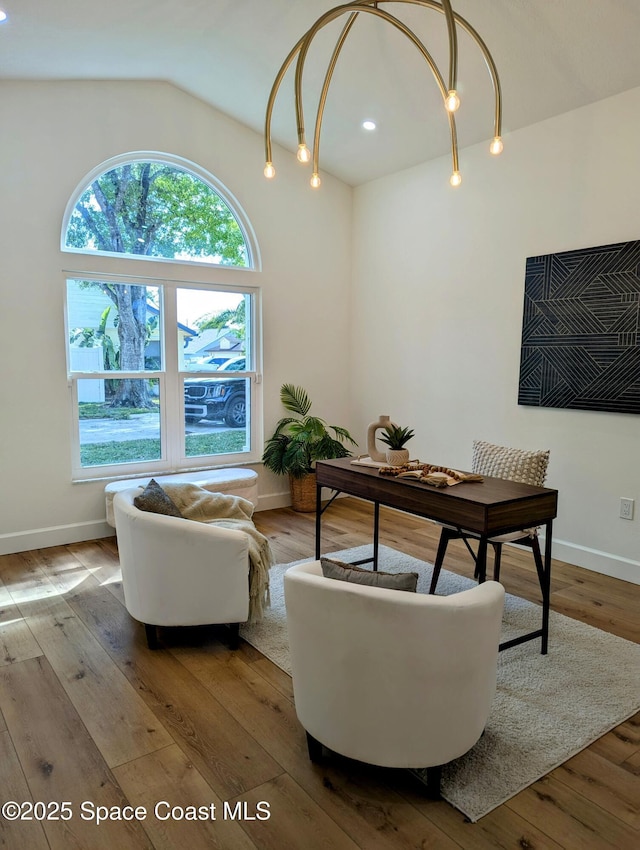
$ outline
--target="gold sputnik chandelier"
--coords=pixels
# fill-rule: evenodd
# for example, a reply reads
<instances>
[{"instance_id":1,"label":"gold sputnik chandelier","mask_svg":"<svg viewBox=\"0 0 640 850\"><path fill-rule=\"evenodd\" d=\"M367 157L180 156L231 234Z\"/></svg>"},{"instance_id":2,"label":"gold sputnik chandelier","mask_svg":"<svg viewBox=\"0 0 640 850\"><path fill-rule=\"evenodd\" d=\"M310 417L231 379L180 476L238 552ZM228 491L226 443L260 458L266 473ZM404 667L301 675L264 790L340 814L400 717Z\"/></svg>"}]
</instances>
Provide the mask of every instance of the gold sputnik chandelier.
<instances>
[{"instance_id":1,"label":"gold sputnik chandelier","mask_svg":"<svg viewBox=\"0 0 640 850\"><path fill-rule=\"evenodd\" d=\"M276 172L272 160L271 129L272 112L279 88L288 69L297 58L295 73L295 103L298 138L297 158L302 164L312 161L313 167L310 183L313 188L320 187L319 160L320 137L325 106L334 70L343 46L358 16L362 14L370 14L396 28L415 46L427 64L440 91L450 130L452 163L451 186L459 186L462 180L459 168L455 113L461 104L457 89L458 27L467 32L481 51L492 81L495 101L494 122L494 135L489 148L492 155L502 153L503 145L501 137L501 88L495 63L484 41L473 27L453 10L449 0L364 0L357 0L336 7L322 14L291 50L277 74L268 99L265 123L265 160L264 175L271 180ZM312 152L308 148L306 140L302 98L302 84L305 61L313 39L327 24L344 15L348 16L333 50L325 75L317 108ZM429 51L418 37L403 21L381 8L392 3L404 3L432 10L445 16L448 35L448 84Z\"/></svg>"}]
</instances>

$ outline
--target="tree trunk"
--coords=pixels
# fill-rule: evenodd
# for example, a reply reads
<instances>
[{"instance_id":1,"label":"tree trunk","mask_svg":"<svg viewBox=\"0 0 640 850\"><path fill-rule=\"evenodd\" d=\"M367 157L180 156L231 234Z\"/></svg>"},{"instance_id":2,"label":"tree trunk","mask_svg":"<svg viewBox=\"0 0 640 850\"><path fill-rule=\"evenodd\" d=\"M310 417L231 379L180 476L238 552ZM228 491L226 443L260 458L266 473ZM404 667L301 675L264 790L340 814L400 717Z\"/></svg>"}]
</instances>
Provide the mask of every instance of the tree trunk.
<instances>
[{"instance_id":1,"label":"tree trunk","mask_svg":"<svg viewBox=\"0 0 640 850\"><path fill-rule=\"evenodd\" d=\"M118 311L118 333L120 348L120 371L144 371L147 336L146 315L146 287L126 284L118 284L113 287L116 297L116 304ZM149 395L146 379L125 379L118 381L115 396L110 406L117 407L151 408L154 406Z\"/></svg>"}]
</instances>

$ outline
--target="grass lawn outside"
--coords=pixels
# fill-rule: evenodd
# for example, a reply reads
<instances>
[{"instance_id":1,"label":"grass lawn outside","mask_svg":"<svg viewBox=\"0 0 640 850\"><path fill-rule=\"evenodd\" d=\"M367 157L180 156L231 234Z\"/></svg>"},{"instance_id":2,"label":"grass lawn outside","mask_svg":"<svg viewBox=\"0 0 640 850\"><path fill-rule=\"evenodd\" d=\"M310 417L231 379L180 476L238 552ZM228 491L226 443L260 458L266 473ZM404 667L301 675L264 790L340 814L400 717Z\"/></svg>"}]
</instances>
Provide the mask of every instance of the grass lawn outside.
<instances>
[{"instance_id":1,"label":"grass lawn outside","mask_svg":"<svg viewBox=\"0 0 640 850\"><path fill-rule=\"evenodd\" d=\"M101 443L89 443L81 446L81 463L83 467L158 460L161 456L160 438L144 438L124 441L109 441ZM191 457L242 452L246 449L246 435L244 429L238 429L209 434L191 434L186 436L186 456Z\"/></svg>"}]
</instances>

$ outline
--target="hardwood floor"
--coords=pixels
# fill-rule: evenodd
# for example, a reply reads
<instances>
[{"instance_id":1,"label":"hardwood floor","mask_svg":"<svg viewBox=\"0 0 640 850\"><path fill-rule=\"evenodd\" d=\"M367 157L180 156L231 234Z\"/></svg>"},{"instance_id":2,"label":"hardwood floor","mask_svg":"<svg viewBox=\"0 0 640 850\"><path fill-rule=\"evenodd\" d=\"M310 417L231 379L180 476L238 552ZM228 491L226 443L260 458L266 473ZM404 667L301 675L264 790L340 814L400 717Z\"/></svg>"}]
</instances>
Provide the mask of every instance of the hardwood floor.
<instances>
[{"instance_id":1,"label":"hardwood floor","mask_svg":"<svg viewBox=\"0 0 640 850\"><path fill-rule=\"evenodd\" d=\"M346 850L543 848L631 850L640 846L640 713L473 825L445 802L430 802L408 773L358 765L336 756L317 767L308 760L304 733L295 716L290 678L246 643L231 653L222 627L161 630L162 651L148 651L143 628L124 610L115 538L0 557L0 801L39 802L28 821L0 818L0 846L16 850L107 850L132 848L250 850ZM640 643L640 587L554 561L551 608ZM315 516L283 509L255 514L256 526L270 538L277 562L287 562L313 555ZM350 497L334 503L323 521L323 552L345 548L370 541L371 507ZM437 542L437 528L427 521L382 509L380 541L432 562ZM539 602L539 592L531 553L504 547L502 577L507 591ZM450 544L445 566L470 577L474 568L462 544Z\"/></svg>"}]
</instances>

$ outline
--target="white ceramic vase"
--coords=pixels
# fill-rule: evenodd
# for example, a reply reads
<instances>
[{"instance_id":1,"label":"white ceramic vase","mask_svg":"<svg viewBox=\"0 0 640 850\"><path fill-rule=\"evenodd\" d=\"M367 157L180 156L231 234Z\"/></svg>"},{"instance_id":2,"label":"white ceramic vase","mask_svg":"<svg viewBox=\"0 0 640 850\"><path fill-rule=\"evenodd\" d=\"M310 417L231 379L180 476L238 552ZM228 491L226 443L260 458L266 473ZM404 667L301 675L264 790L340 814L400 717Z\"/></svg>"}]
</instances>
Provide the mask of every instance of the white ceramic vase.
<instances>
[{"instance_id":1,"label":"white ceramic vase","mask_svg":"<svg viewBox=\"0 0 640 850\"><path fill-rule=\"evenodd\" d=\"M374 461L382 463L388 462L386 454L378 450L376 444L376 432L393 424L388 415L381 415L376 422L371 423L368 427L367 434L367 451L370 458Z\"/></svg>"}]
</instances>

